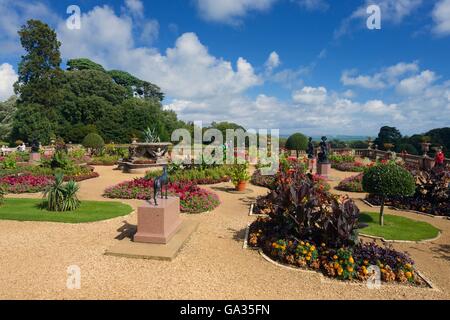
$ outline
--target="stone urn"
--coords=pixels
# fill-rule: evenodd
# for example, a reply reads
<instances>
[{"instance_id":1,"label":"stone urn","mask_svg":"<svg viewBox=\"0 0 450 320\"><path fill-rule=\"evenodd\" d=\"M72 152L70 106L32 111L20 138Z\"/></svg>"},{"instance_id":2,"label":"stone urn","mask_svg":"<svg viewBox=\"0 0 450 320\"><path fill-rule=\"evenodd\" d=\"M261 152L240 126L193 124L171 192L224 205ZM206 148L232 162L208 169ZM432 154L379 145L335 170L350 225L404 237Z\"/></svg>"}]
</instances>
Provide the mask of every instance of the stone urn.
<instances>
[{"instance_id":1,"label":"stone urn","mask_svg":"<svg viewBox=\"0 0 450 320\"><path fill-rule=\"evenodd\" d=\"M422 150L424 154L423 155L423 156L427 156L427 152L428 153L430 149L431 143L424 142L422 143L421 144Z\"/></svg>"}]
</instances>

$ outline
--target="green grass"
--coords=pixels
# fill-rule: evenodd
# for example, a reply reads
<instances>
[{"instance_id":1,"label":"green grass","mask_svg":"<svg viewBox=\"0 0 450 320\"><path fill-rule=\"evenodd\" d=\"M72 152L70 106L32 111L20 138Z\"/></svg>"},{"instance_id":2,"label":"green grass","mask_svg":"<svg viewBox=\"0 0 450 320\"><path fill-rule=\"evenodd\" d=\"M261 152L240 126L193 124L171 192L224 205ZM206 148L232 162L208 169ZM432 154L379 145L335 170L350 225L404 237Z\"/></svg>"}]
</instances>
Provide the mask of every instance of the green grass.
<instances>
[{"instance_id":1,"label":"green grass","mask_svg":"<svg viewBox=\"0 0 450 320\"><path fill-rule=\"evenodd\" d=\"M366 212L361 214L360 218L360 222L368 225L368 227L358 230L363 234L384 238L386 240L420 241L425 240L432 239L438 236L440 230L425 222L417 221L403 217L391 215L385 215L384 220L384 225L383 227L379 225L379 213L368 213Z\"/></svg>"},{"instance_id":2,"label":"green grass","mask_svg":"<svg viewBox=\"0 0 450 320\"><path fill-rule=\"evenodd\" d=\"M100 221L130 214L134 210L128 205L116 202L107 202L85 201L82 202L80 208L72 212L51 212L41 208L42 200L38 199L6 199L4 205L0 206L0 220L31 221L70 223L83 223Z\"/></svg>"}]
</instances>

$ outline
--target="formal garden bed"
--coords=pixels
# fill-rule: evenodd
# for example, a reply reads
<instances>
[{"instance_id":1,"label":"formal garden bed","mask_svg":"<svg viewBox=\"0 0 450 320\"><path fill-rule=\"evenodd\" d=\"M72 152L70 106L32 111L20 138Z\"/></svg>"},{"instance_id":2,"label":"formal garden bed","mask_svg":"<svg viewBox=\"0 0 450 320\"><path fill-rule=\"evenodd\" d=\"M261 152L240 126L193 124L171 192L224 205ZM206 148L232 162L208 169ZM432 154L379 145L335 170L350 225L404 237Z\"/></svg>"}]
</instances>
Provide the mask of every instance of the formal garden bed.
<instances>
[{"instance_id":1,"label":"formal garden bed","mask_svg":"<svg viewBox=\"0 0 450 320\"><path fill-rule=\"evenodd\" d=\"M374 194L370 194L366 197L366 201L373 206L381 206L384 199L385 205L402 210L414 211L430 215L450 217L450 190L449 186L450 178L450 171L448 167L441 168L436 168L427 171L421 170L412 170L416 184L415 189L415 193L411 196L391 196L385 197Z\"/></svg>"},{"instance_id":2,"label":"formal garden bed","mask_svg":"<svg viewBox=\"0 0 450 320\"><path fill-rule=\"evenodd\" d=\"M231 167L226 165L216 166L200 166L186 167L172 165L168 167L169 173L169 178L170 182L177 183L190 183L198 185L209 185L216 184L224 182L229 182L231 173ZM162 175L162 170L157 170L155 171L151 171L146 174L146 179L154 179Z\"/></svg>"},{"instance_id":3,"label":"formal garden bed","mask_svg":"<svg viewBox=\"0 0 450 320\"><path fill-rule=\"evenodd\" d=\"M341 280L367 281L371 275L370 266L377 266L381 271L381 280L386 283L400 283L418 286L426 286L425 282L414 267L414 262L407 253L400 252L387 245L381 246L374 243L362 243L358 237L358 231L365 228L366 232L378 234L372 222L374 217L370 213L361 215L359 210L353 201L347 197L333 195L319 185L310 174L306 174L294 165L287 170L280 170L276 179L276 188L266 196L259 198L255 207L256 213L267 215L259 218L249 227L248 240L249 246L262 250L265 255L278 262L300 268L318 271L329 277ZM409 221L392 219L388 217L385 226L391 230L390 222L394 228L408 227ZM438 230L425 228L425 236L433 236ZM411 220L415 227L422 225Z\"/></svg>"},{"instance_id":4,"label":"formal garden bed","mask_svg":"<svg viewBox=\"0 0 450 320\"><path fill-rule=\"evenodd\" d=\"M347 178L341 181L336 188L337 190L349 192L362 193L364 192L362 185L363 173L361 173L361 174Z\"/></svg>"},{"instance_id":5,"label":"formal garden bed","mask_svg":"<svg viewBox=\"0 0 450 320\"><path fill-rule=\"evenodd\" d=\"M184 213L199 213L208 212L213 210L220 205L219 197L213 192L201 188L195 184L190 182L173 182L168 185L169 194L180 198L180 210ZM149 200L153 198L154 191L153 190L154 181L152 179L140 178L132 181L128 181L109 188L105 190L104 195L105 197L113 199L130 199Z\"/></svg>"}]
</instances>

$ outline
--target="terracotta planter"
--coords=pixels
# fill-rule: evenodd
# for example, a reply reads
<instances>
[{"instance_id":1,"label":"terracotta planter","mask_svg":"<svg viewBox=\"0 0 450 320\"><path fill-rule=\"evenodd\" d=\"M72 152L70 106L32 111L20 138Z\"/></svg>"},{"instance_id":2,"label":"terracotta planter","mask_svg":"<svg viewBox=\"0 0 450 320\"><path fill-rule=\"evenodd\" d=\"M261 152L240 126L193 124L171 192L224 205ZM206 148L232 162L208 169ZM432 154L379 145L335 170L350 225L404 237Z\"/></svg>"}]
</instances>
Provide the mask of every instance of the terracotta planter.
<instances>
[{"instance_id":1,"label":"terracotta planter","mask_svg":"<svg viewBox=\"0 0 450 320\"><path fill-rule=\"evenodd\" d=\"M236 191L242 192L246 190L247 182L245 181L241 181L243 182L239 182L236 187Z\"/></svg>"}]
</instances>

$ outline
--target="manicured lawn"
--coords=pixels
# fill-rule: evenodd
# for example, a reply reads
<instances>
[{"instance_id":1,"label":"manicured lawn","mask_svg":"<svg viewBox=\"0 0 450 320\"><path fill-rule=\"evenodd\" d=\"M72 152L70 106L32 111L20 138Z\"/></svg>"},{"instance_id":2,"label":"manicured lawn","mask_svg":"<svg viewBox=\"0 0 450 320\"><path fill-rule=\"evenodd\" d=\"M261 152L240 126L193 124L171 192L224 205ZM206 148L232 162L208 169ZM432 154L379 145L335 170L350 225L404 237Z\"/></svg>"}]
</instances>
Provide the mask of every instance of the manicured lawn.
<instances>
[{"instance_id":1,"label":"manicured lawn","mask_svg":"<svg viewBox=\"0 0 450 320\"><path fill-rule=\"evenodd\" d=\"M83 201L79 209L73 212L50 212L41 208L42 200L36 199L6 199L5 204L0 207L0 220L33 221L60 222L63 223L82 223L100 221L130 214L133 210L129 205L116 202L107 202Z\"/></svg>"},{"instance_id":2,"label":"manicured lawn","mask_svg":"<svg viewBox=\"0 0 450 320\"><path fill-rule=\"evenodd\" d=\"M399 240L418 241L432 239L438 236L439 230L426 222L417 221L403 217L390 215L385 215L384 222L385 220L385 224L382 228L379 224L379 213L368 213L366 212L361 214L360 218L360 222L370 225L369 226L360 230L360 233L373 236L381 237L387 240Z\"/></svg>"}]
</instances>

